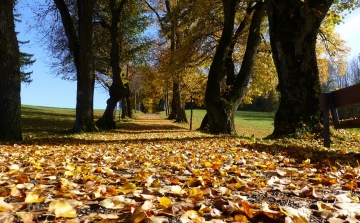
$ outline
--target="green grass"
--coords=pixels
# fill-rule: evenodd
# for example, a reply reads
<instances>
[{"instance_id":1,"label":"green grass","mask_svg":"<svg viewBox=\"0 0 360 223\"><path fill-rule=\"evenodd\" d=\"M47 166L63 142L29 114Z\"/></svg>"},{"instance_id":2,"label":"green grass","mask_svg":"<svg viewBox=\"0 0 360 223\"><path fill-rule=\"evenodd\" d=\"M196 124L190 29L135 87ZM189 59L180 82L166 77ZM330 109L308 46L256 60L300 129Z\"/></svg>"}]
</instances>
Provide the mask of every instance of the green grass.
<instances>
[{"instance_id":1,"label":"green grass","mask_svg":"<svg viewBox=\"0 0 360 223\"><path fill-rule=\"evenodd\" d=\"M273 132L274 113L270 112L264 112L242 111L237 111L235 117L235 122L237 134L240 136L249 137L263 138L267 136ZM193 110L193 130L199 128L202 120L206 113L206 110ZM187 117L190 123L190 110L186 110ZM165 112L160 112L161 116L165 117ZM185 124L184 124L181 126L190 126Z\"/></svg>"},{"instance_id":2,"label":"green grass","mask_svg":"<svg viewBox=\"0 0 360 223\"><path fill-rule=\"evenodd\" d=\"M75 109L46 107L22 105L22 127L24 138L41 138L63 135L64 133L72 128L75 121ZM273 119L274 113L263 112L259 112L237 111L236 114L235 121L237 134L240 136L249 137L253 136L258 138L262 138L272 133L273 129ZM193 117L193 130L198 129L206 112L205 110L194 110ZM103 110L94 110L94 119L97 120L103 114ZM190 110L186 110L187 116L190 122ZM189 124L181 124L184 128L189 128ZM165 118L165 112L159 113ZM125 124L123 120L117 125ZM139 114L134 113L135 116Z\"/></svg>"},{"instance_id":3,"label":"green grass","mask_svg":"<svg viewBox=\"0 0 360 223\"><path fill-rule=\"evenodd\" d=\"M74 124L75 120L75 109L46 107L36 106L22 105L22 128L23 134L25 138L39 138L50 137L56 135L63 134L72 128ZM103 110L94 110L94 118L96 119L102 116Z\"/></svg>"}]
</instances>

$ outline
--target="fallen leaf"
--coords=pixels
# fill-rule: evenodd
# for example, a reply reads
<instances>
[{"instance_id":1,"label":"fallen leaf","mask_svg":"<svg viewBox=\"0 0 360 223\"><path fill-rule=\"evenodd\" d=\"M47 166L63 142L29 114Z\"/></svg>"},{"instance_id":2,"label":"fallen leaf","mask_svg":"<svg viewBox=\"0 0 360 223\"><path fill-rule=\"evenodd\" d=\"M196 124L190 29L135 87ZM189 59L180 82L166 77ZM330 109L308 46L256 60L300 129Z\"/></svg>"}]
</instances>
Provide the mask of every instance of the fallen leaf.
<instances>
[{"instance_id":1,"label":"fallen leaf","mask_svg":"<svg viewBox=\"0 0 360 223\"><path fill-rule=\"evenodd\" d=\"M12 206L14 205L9 204L4 201L5 198L4 197L0 197L0 212L5 212L12 211L14 207Z\"/></svg>"},{"instance_id":2,"label":"fallen leaf","mask_svg":"<svg viewBox=\"0 0 360 223\"><path fill-rule=\"evenodd\" d=\"M49 206L48 211L55 214L56 217L73 218L77 217L76 209L73 207L67 202L65 201L55 200L51 202Z\"/></svg>"}]
</instances>

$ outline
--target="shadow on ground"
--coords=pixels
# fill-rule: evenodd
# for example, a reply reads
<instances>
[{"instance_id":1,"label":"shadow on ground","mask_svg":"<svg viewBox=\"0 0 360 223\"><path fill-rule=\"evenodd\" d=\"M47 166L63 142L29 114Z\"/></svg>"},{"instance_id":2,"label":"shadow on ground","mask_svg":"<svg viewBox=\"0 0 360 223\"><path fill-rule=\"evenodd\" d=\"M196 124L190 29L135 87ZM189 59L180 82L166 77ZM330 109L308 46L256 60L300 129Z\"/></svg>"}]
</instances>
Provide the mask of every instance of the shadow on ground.
<instances>
[{"instance_id":1,"label":"shadow on ground","mask_svg":"<svg viewBox=\"0 0 360 223\"><path fill-rule=\"evenodd\" d=\"M39 119L39 114L35 110L32 118L30 114L23 119L23 130L26 135L37 134L44 134L48 137L38 137L28 138L20 144L27 145L35 145L50 144L55 146L68 145L105 144L145 143L172 142L183 142L194 141L209 140L230 139L239 140L238 146L274 155L281 153L282 155L293 159L295 163L301 163L306 159L304 154L311 154L311 162L320 165L334 165L339 164L355 166L359 166L360 153L352 153L342 154L337 151L319 151L310 146L305 146L301 144L289 143L287 144L281 141L273 141L273 144L265 143L265 140L254 143L251 139L245 138L235 138L228 136L201 134L184 128L174 124L168 120L162 119L158 116L149 116L148 120L145 115L139 119L121 123L118 129L93 133L87 133L86 137L80 138L76 135L66 135L62 133L72 127L74 120L70 119L71 114L55 118L50 114L40 114L41 119ZM108 134L113 135L110 139L105 136L103 140L100 136Z\"/></svg>"}]
</instances>

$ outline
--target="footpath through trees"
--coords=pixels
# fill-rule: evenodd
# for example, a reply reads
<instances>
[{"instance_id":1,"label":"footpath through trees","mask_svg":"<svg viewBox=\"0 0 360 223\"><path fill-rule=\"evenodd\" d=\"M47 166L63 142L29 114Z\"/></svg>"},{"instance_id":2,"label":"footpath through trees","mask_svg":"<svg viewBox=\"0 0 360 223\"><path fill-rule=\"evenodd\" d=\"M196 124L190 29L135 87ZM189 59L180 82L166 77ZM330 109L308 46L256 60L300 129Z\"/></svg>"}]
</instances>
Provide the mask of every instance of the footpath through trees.
<instances>
[{"instance_id":1,"label":"footpath through trees","mask_svg":"<svg viewBox=\"0 0 360 223\"><path fill-rule=\"evenodd\" d=\"M356 219L360 218L360 191L358 187L359 169L356 155L342 151L326 150L317 143L307 139L262 140L254 138L243 138L221 135L216 136L188 130L155 114L144 114L133 120L123 122L120 129L96 133L54 137L47 139L27 139L20 144L0 144L1 157L0 164L3 168L0 176L1 190L0 210L3 214L2 218L9 222L30 221L40 222L70 219L74 222L96 222L112 220L118 222L289 222L321 222L334 220L338 222L342 219Z\"/></svg>"}]
</instances>

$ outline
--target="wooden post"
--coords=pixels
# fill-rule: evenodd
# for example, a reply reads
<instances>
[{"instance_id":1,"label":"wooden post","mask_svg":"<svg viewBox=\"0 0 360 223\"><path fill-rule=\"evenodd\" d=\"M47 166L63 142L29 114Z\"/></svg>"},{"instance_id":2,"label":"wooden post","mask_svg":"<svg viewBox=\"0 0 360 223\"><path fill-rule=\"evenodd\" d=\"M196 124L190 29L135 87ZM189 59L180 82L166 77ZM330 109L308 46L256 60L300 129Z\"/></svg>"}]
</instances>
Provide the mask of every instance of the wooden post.
<instances>
[{"instance_id":1,"label":"wooden post","mask_svg":"<svg viewBox=\"0 0 360 223\"><path fill-rule=\"evenodd\" d=\"M191 111L190 116L190 130L192 130L192 126L193 112L193 97L191 93L190 99L191 97L190 103L190 107Z\"/></svg>"},{"instance_id":2,"label":"wooden post","mask_svg":"<svg viewBox=\"0 0 360 223\"><path fill-rule=\"evenodd\" d=\"M321 95L321 99L322 103L321 103L323 114L323 128L324 146L328 148L330 148L330 135L329 112L329 93L324 93Z\"/></svg>"}]
</instances>

